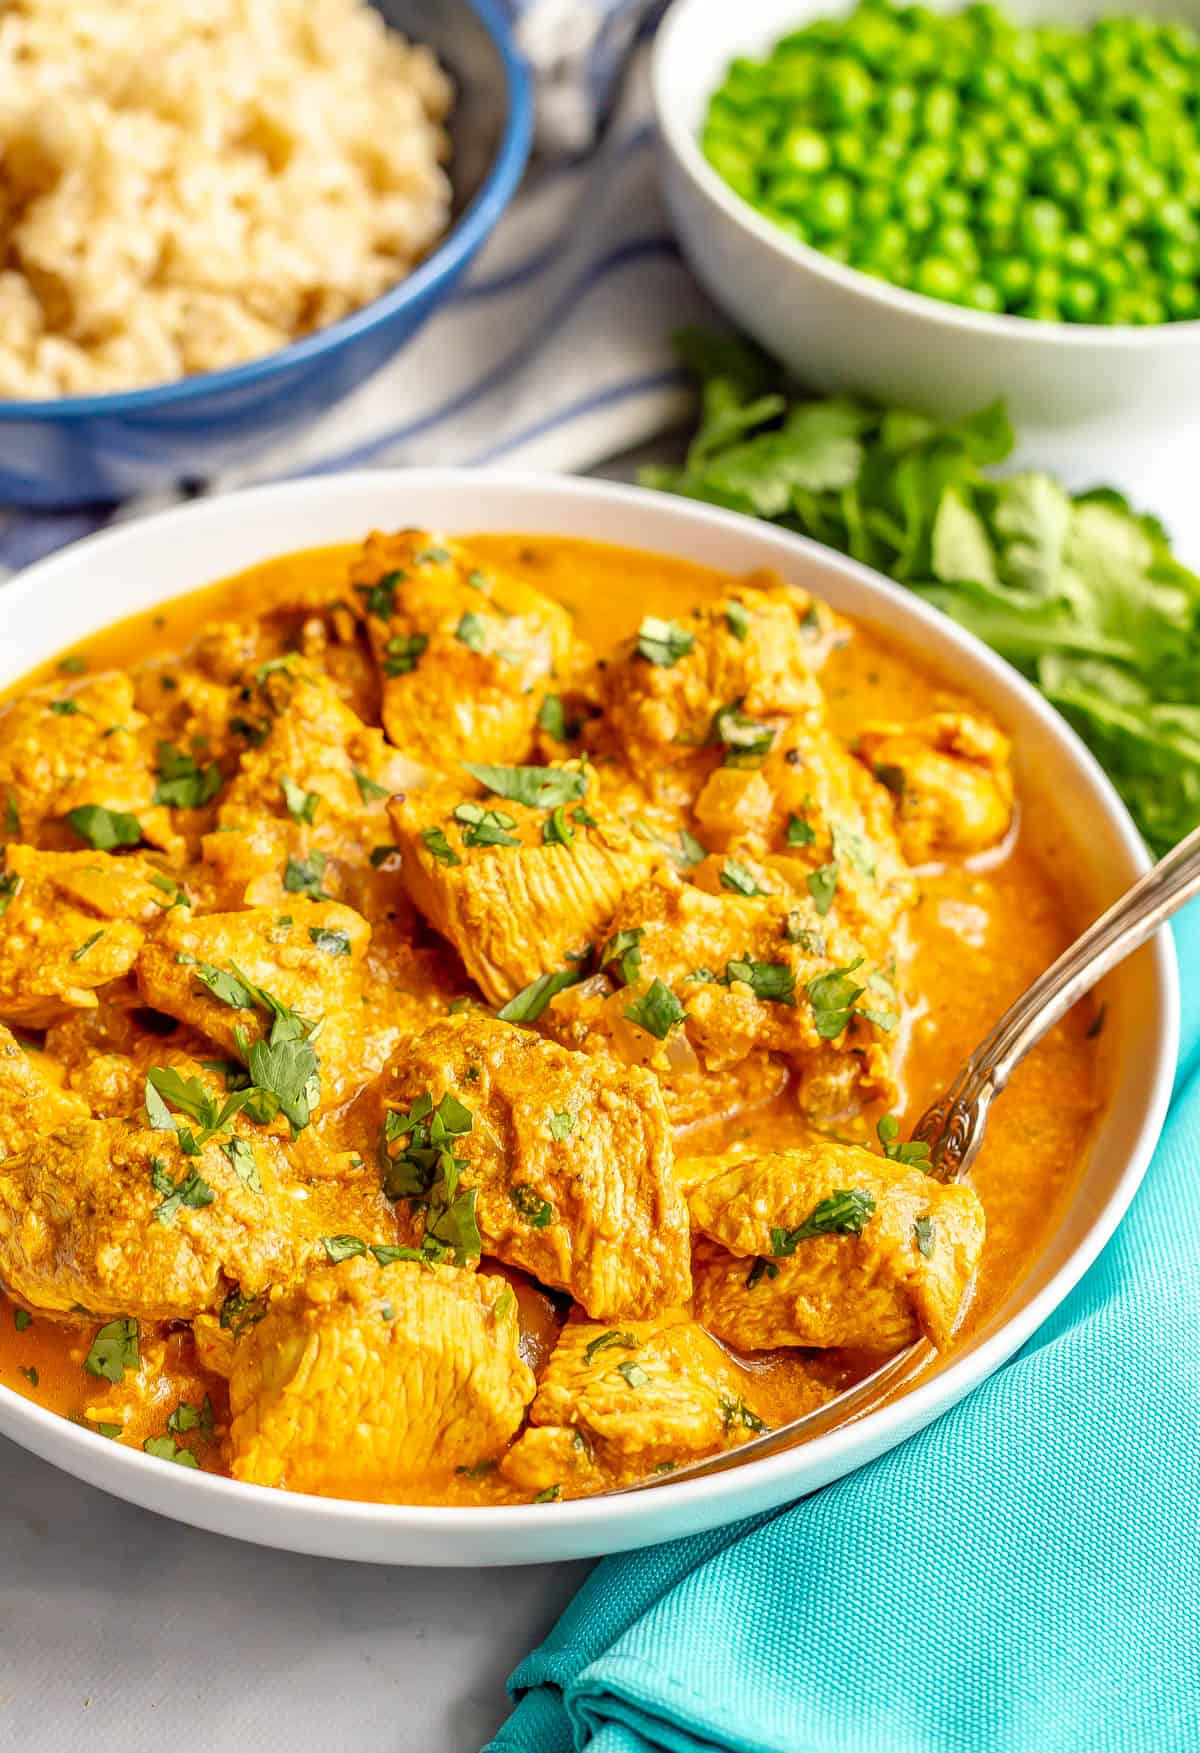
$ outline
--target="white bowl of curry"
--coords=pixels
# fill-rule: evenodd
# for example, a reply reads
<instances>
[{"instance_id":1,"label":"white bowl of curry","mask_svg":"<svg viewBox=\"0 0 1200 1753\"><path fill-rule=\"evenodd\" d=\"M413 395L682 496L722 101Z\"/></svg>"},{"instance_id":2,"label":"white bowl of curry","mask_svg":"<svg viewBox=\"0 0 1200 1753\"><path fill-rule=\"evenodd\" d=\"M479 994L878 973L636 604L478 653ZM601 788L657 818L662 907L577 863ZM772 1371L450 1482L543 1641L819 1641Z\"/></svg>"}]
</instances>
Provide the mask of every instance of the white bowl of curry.
<instances>
[{"instance_id":1,"label":"white bowl of curry","mask_svg":"<svg viewBox=\"0 0 1200 1753\"><path fill-rule=\"evenodd\" d=\"M1004 1007L1148 862L1124 808L1076 737L1012 670L912 596L815 544L717 510L604 483L436 470L337 476L203 501L77 544L6 585L0 734L0 1431L79 1477L154 1509L233 1536L340 1558L419 1564L515 1563L613 1551L701 1530L808 1493L903 1440L995 1369L1061 1301L1112 1232L1150 1159L1174 1074L1179 994L1169 939L1147 947L1045 1040L1000 1102L969 1187L942 1187L898 1141ZM779 1455L652 1491L600 1497L814 1408L920 1334L939 1347L939 1364L869 1414Z\"/></svg>"}]
</instances>

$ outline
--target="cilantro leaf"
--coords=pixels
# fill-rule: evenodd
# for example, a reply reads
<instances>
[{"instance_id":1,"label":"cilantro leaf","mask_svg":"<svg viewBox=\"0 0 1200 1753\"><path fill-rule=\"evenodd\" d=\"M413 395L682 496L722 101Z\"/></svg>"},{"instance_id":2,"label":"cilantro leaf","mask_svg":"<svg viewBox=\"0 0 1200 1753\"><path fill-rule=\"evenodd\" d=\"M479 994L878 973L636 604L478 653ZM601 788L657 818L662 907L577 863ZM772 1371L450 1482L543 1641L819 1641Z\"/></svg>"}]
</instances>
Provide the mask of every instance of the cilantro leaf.
<instances>
[{"instance_id":1,"label":"cilantro leaf","mask_svg":"<svg viewBox=\"0 0 1200 1753\"><path fill-rule=\"evenodd\" d=\"M828 1235L860 1235L875 1210L875 1199L865 1188L839 1189L817 1204L802 1223L792 1228L776 1227L771 1228L772 1254L777 1258L791 1256L801 1240Z\"/></svg>"},{"instance_id":2,"label":"cilantro leaf","mask_svg":"<svg viewBox=\"0 0 1200 1753\"><path fill-rule=\"evenodd\" d=\"M917 1217L914 1222L914 1237L919 1253L927 1260L932 1258L935 1247L933 1220L930 1214L926 1213Z\"/></svg>"},{"instance_id":3,"label":"cilantro leaf","mask_svg":"<svg viewBox=\"0 0 1200 1753\"><path fill-rule=\"evenodd\" d=\"M349 1258L365 1255L368 1246L359 1238L352 1235L336 1235L319 1238L329 1260L333 1263L339 1263Z\"/></svg>"},{"instance_id":4,"label":"cilantro leaf","mask_svg":"<svg viewBox=\"0 0 1200 1753\"><path fill-rule=\"evenodd\" d=\"M335 958L348 957L352 954L349 934L345 930L316 927L309 927L308 935L314 947Z\"/></svg>"},{"instance_id":5,"label":"cilantro leaf","mask_svg":"<svg viewBox=\"0 0 1200 1753\"><path fill-rule=\"evenodd\" d=\"M537 720L538 727L557 742L566 743L574 739L579 734L580 724L576 719L568 720L563 701L559 695L551 693L545 696L539 709Z\"/></svg>"},{"instance_id":6,"label":"cilantro leaf","mask_svg":"<svg viewBox=\"0 0 1200 1753\"><path fill-rule=\"evenodd\" d=\"M213 1203L216 1196L212 1188L193 1167L177 1183L173 1182L163 1162L158 1157L150 1157L151 1181L154 1190L164 1196L151 1215L161 1225L170 1225L180 1208L201 1209Z\"/></svg>"},{"instance_id":7,"label":"cilantro leaf","mask_svg":"<svg viewBox=\"0 0 1200 1753\"><path fill-rule=\"evenodd\" d=\"M838 866L836 861L832 861L808 873L806 877L806 885L812 898L816 912L823 918L829 911L834 901L838 880Z\"/></svg>"},{"instance_id":8,"label":"cilantro leaf","mask_svg":"<svg viewBox=\"0 0 1200 1753\"><path fill-rule=\"evenodd\" d=\"M260 1194L264 1191L253 1147L245 1138L234 1137L222 1144L221 1148L230 1161L231 1166L241 1182L253 1193Z\"/></svg>"},{"instance_id":9,"label":"cilantro leaf","mask_svg":"<svg viewBox=\"0 0 1200 1753\"><path fill-rule=\"evenodd\" d=\"M743 864L731 858L726 858L721 866L720 875L720 883L723 888L746 897L760 896L770 892L760 885L752 872Z\"/></svg>"},{"instance_id":10,"label":"cilantro leaf","mask_svg":"<svg viewBox=\"0 0 1200 1753\"><path fill-rule=\"evenodd\" d=\"M365 773L357 769L352 769L352 774L363 803L368 803L391 795L386 785L381 784Z\"/></svg>"},{"instance_id":11,"label":"cilantro leaf","mask_svg":"<svg viewBox=\"0 0 1200 1753\"><path fill-rule=\"evenodd\" d=\"M686 1020L688 1013L673 992L659 977L655 977L645 994L634 1000L624 1008L624 1017L659 1040L664 1040L672 1028Z\"/></svg>"},{"instance_id":12,"label":"cilantro leaf","mask_svg":"<svg viewBox=\"0 0 1200 1753\"><path fill-rule=\"evenodd\" d=\"M725 982L736 981L746 983L760 1000L795 1007L795 975L786 964L746 960L730 960L726 962Z\"/></svg>"},{"instance_id":13,"label":"cilantro leaf","mask_svg":"<svg viewBox=\"0 0 1200 1753\"><path fill-rule=\"evenodd\" d=\"M626 1331L613 1329L604 1331L584 1347L584 1363L590 1365L598 1353L611 1347L619 1346L626 1349L637 1350L640 1343L634 1334Z\"/></svg>"},{"instance_id":14,"label":"cilantro leaf","mask_svg":"<svg viewBox=\"0 0 1200 1753\"><path fill-rule=\"evenodd\" d=\"M384 648L383 672L389 679L410 673L415 669L420 657L428 647L429 639L426 634L417 633L410 635L397 635L387 639Z\"/></svg>"},{"instance_id":15,"label":"cilantro leaf","mask_svg":"<svg viewBox=\"0 0 1200 1753\"><path fill-rule=\"evenodd\" d=\"M928 1170L930 1166L930 1145L923 1140L899 1141L899 1123L893 1115L885 1115L878 1120L876 1129L878 1138L884 1154L889 1159L906 1165Z\"/></svg>"},{"instance_id":16,"label":"cilantro leaf","mask_svg":"<svg viewBox=\"0 0 1200 1753\"><path fill-rule=\"evenodd\" d=\"M554 1208L551 1202L546 1200L528 1183L520 1183L510 1188L509 1193L510 1200L516 1209L529 1223L533 1229L541 1229L550 1225L554 1218Z\"/></svg>"},{"instance_id":17,"label":"cilantro leaf","mask_svg":"<svg viewBox=\"0 0 1200 1753\"><path fill-rule=\"evenodd\" d=\"M579 963L558 971L542 974L496 1012L498 1019L513 1023L532 1023L538 1019L555 995L584 979L584 965Z\"/></svg>"},{"instance_id":18,"label":"cilantro leaf","mask_svg":"<svg viewBox=\"0 0 1200 1753\"><path fill-rule=\"evenodd\" d=\"M109 851L121 846L135 846L142 840L142 830L136 817L129 813L116 811L94 804L85 804L68 811L65 819L77 835L96 850Z\"/></svg>"},{"instance_id":19,"label":"cilantro leaf","mask_svg":"<svg viewBox=\"0 0 1200 1753\"><path fill-rule=\"evenodd\" d=\"M453 812L454 819L462 826L462 839L465 846L509 846L521 844L520 837L507 831L517 827L515 819L503 811L487 809L477 803L466 802L457 806Z\"/></svg>"},{"instance_id":20,"label":"cilantro leaf","mask_svg":"<svg viewBox=\"0 0 1200 1753\"><path fill-rule=\"evenodd\" d=\"M397 587L407 578L406 573L400 570L391 570L372 584L354 586L356 593L362 596L366 613L382 620L388 620L395 614L395 599Z\"/></svg>"},{"instance_id":21,"label":"cilantro leaf","mask_svg":"<svg viewBox=\"0 0 1200 1753\"><path fill-rule=\"evenodd\" d=\"M178 1445L172 1435L157 1437L150 1437L145 1439L142 1446L145 1453L159 1459L192 1468L198 1468L199 1464L197 1457L191 1450Z\"/></svg>"},{"instance_id":22,"label":"cilantro leaf","mask_svg":"<svg viewBox=\"0 0 1200 1753\"><path fill-rule=\"evenodd\" d=\"M421 838L425 846L435 861L450 866L460 865L463 861L450 845L443 830L436 827L429 827L422 830Z\"/></svg>"},{"instance_id":23,"label":"cilantro leaf","mask_svg":"<svg viewBox=\"0 0 1200 1753\"><path fill-rule=\"evenodd\" d=\"M462 762L462 766L492 794L538 809L550 809L582 799L586 792L588 781L586 773L577 769L534 766L509 766Z\"/></svg>"},{"instance_id":24,"label":"cilantro leaf","mask_svg":"<svg viewBox=\"0 0 1200 1753\"><path fill-rule=\"evenodd\" d=\"M212 763L202 769L192 755L179 749L168 741L159 741L157 748L157 764L158 778L153 797L154 804L190 809L203 807L217 795L223 784L220 767Z\"/></svg>"},{"instance_id":25,"label":"cilantro leaf","mask_svg":"<svg viewBox=\"0 0 1200 1753\"><path fill-rule=\"evenodd\" d=\"M319 794L306 791L289 776L281 775L280 784L287 812L295 822L312 825L319 804L321 800Z\"/></svg>"},{"instance_id":26,"label":"cilantro leaf","mask_svg":"<svg viewBox=\"0 0 1200 1753\"><path fill-rule=\"evenodd\" d=\"M776 732L772 726L745 716L740 709L742 703L740 699L723 706L715 712L709 741L723 745L726 751L723 765L744 768L760 766L775 741Z\"/></svg>"},{"instance_id":27,"label":"cilantro leaf","mask_svg":"<svg viewBox=\"0 0 1200 1753\"><path fill-rule=\"evenodd\" d=\"M695 639L693 634L672 621L648 615L642 620L637 637L636 646L638 655L654 666L673 667L694 648Z\"/></svg>"},{"instance_id":28,"label":"cilantro leaf","mask_svg":"<svg viewBox=\"0 0 1200 1753\"><path fill-rule=\"evenodd\" d=\"M730 632L741 642L745 641L749 628L749 614L743 603L736 599L732 599L725 604L726 621Z\"/></svg>"},{"instance_id":29,"label":"cilantro leaf","mask_svg":"<svg viewBox=\"0 0 1200 1753\"><path fill-rule=\"evenodd\" d=\"M122 1383L126 1369L137 1370L139 1366L139 1324L135 1318L121 1317L106 1323L99 1328L84 1360L83 1367L87 1372L115 1384Z\"/></svg>"},{"instance_id":30,"label":"cilantro leaf","mask_svg":"<svg viewBox=\"0 0 1200 1753\"><path fill-rule=\"evenodd\" d=\"M860 956L851 964L816 976L806 987L818 1035L823 1039L834 1039L842 1032L853 1016L856 1002L865 990L864 986L857 985L851 977L863 961Z\"/></svg>"},{"instance_id":31,"label":"cilantro leaf","mask_svg":"<svg viewBox=\"0 0 1200 1753\"><path fill-rule=\"evenodd\" d=\"M785 837L788 847L811 845L815 840L815 832L805 816L792 813L788 818Z\"/></svg>"},{"instance_id":32,"label":"cilantro leaf","mask_svg":"<svg viewBox=\"0 0 1200 1753\"><path fill-rule=\"evenodd\" d=\"M284 877L285 892L301 894L315 901L329 900L329 896L321 885L327 862L326 856L323 852L313 849L304 860L289 857L286 863Z\"/></svg>"},{"instance_id":33,"label":"cilantro leaf","mask_svg":"<svg viewBox=\"0 0 1200 1753\"><path fill-rule=\"evenodd\" d=\"M601 968L615 967L623 985L635 984L640 979L641 950L640 946L643 935L643 927L622 928L605 944L600 953L599 964Z\"/></svg>"},{"instance_id":34,"label":"cilantro leaf","mask_svg":"<svg viewBox=\"0 0 1200 1753\"><path fill-rule=\"evenodd\" d=\"M71 954L70 959L73 963L81 960L87 953L106 934L102 928L94 932L77 947Z\"/></svg>"},{"instance_id":35,"label":"cilantro leaf","mask_svg":"<svg viewBox=\"0 0 1200 1753\"><path fill-rule=\"evenodd\" d=\"M483 616L471 609L463 614L455 630L455 637L469 649L478 653L485 652L487 637L487 624Z\"/></svg>"}]
</instances>

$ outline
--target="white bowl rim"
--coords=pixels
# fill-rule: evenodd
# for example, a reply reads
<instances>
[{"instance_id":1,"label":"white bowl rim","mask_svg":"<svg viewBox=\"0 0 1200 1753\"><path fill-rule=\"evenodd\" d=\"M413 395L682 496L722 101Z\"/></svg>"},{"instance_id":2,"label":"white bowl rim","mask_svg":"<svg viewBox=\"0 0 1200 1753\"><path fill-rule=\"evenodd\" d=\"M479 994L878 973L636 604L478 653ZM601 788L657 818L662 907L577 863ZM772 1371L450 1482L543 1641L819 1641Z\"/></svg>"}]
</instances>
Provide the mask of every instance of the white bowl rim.
<instances>
[{"instance_id":1,"label":"white bowl rim","mask_svg":"<svg viewBox=\"0 0 1200 1753\"><path fill-rule=\"evenodd\" d=\"M0 1432L105 1491L186 1522L277 1547L383 1562L468 1564L523 1561L508 1549L523 1537L546 1534L552 1517L565 1556L620 1550L674 1536L652 1528L686 1512L699 1512L698 1526L737 1521L750 1480L765 1492L789 1474L815 1470L814 1457L834 1464L860 1447L866 1460L899 1431L914 1430L982 1381L1033 1334L1073 1288L1113 1234L1148 1168L1169 1104L1179 1049L1180 989L1173 939L1165 929L1141 953L1151 959L1159 1025L1144 1050L1151 1069L1144 1122L1109 1197L1055 1275L998 1329L897 1400L805 1444L724 1472L629 1495L573 1499L554 1504L471 1507L389 1504L288 1492L170 1465L94 1433L0 1385ZM773 536L814 571L839 574L898 611L916 636L925 628L1013 697L1014 705L1086 768L1109 824L1138 871L1151 864L1144 844L1107 776L1074 731L1020 675L977 639L889 579L816 542L724 509L620 483L521 471L430 468L353 471L267 485L200 499L91 535L44 558L0 587L0 602L17 614L36 601L43 619L60 571L73 572L81 559L110 562L119 576L122 550L136 549L145 532L178 529L182 538L201 522L253 524L258 514L279 513L278 528L288 530L286 511L320 494L369 499L457 490L570 501L580 498L611 506L619 533L622 509L652 506L659 518L723 532ZM471 1552L472 1537L504 1536L505 1557ZM377 1534L388 1548L374 1555L339 1535ZM406 1534L423 1540L421 1557L408 1558L397 1550ZM449 1544L445 1558L430 1557L430 1535ZM246 1511L232 1529L222 1509ZM537 533L517 512L512 528ZM466 1549L460 1558L451 1547L457 1535ZM0 674L0 690L20 678ZM816 1488L800 1480L797 1495ZM728 1512L706 1515L716 1503Z\"/></svg>"},{"instance_id":2,"label":"white bowl rim","mask_svg":"<svg viewBox=\"0 0 1200 1753\"><path fill-rule=\"evenodd\" d=\"M1200 339L1200 318L1142 325L1071 323L984 312L902 288L845 264L794 238L760 214L728 185L706 160L694 136L665 96L673 56L679 53L688 31L702 26L704 11L726 0L674 0L655 38L652 54L652 85L655 116L661 140L699 191L743 231L791 263L856 294L929 321L1000 339L1079 349L1120 347L1163 348L1172 342ZM838 0L833 10L847 9L845 0Z\"/></svg>"}]
</instances>

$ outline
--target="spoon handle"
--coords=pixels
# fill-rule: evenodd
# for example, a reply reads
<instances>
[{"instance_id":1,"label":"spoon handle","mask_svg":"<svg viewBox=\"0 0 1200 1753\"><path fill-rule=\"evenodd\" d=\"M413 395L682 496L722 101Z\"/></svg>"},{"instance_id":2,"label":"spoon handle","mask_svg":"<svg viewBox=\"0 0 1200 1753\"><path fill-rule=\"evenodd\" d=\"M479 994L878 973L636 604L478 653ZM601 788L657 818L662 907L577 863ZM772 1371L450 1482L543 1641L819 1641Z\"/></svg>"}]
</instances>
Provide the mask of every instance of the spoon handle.
<instances>
[{"instance_id":1,"label":"spoon handle","mask_svg":"<svg viewBox=\"0 0 1200 1753\"><path fill-rule=\"evenodd\" d=\"M1200 827L1192 832L1101 915L1014 1003L964 1065L945 1095L926 1112L912 1134L930 1145L930 1170L941 1180L957 1179L966 1173L981 1140L991 1099L1005 1086L1018 1063L1069 1010L1108 973L1145 942L1186 902L1200 892Z\"/></svg>"}]
</instances>

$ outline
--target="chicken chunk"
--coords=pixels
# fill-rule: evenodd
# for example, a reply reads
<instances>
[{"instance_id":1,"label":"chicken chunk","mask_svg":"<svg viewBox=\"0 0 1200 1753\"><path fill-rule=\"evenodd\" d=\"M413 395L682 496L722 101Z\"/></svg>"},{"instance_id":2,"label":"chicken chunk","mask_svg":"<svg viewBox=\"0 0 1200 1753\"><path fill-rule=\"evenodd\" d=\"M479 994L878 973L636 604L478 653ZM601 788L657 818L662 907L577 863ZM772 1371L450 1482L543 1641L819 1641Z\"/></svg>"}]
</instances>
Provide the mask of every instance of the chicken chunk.
<instances>
[{"instance_id":1,"label":"chicken chunk","mask_svg":"<svg viewBox=\"0 0 1200 1753\"><path fill-rule=\"evenodd\" d=\"M40 843L46 830L57 845L72 846L82 838L99 845L98 834L129 830L127 818L134 818L142 840L175 854L184 844L172 827L170 808L155 802L154 738L145 715L135 709L133 681L124 672L108 671L73 686L33 689L0 709L0 821L8 838Z\"/></svg>"},{"instance_id":2,"label":"chicken chunk","mask_svg":"<svg viewBox=\"0 0 1200 1753\"><path fill-rule=\"evenodd\" d=\"M388 839L384 799L416 777L412 763L387 747L380 732L362 723L344 703L328 678L296 656L256 670L241 692L251 697L238 708L249 717L255 740L241 755L239 770L221 796L216 829L203 840L203 860L215 879L220 905L268 904L291 893L347 899L347 869L367 869L371 850Z\"/></svg>"},{"instance_id":3,"label":"chicken chunk","mask_svg":"<svg viewBox=\"0 0 1200 1753\"><path fill-rule=\"evenodd\" d=\"M812 900L727 890L718 897L663 871L618 908L600 953L608 979L589 982L582 998L569 990L550 1004L543 1021L549 1034L582 1052L611 1051L626 1062L645 1065L683 1095L697 1078L714 1077L742 1065L755 1066L766 1053L783 1054L799 1066L832 1053L845 1062L852 1084L865 1099L893 1094L891 1041L899 1018L895 991L886 977L866 964L861 947L842 930L817 916ZM700 1117L689 1110L675 1114L681 1121Z\"/></svg>"},{"instance_id":4,"label":"chicken chunk","mask_svg":"<svg viewBox=\"0 0 1200 1753\"><path fill-rule=\"evenodd\" d=\"M372 534L351 567L350 586L366 614L369 638L382 674L382 717L389 739L414 759L443 767L462 756L481 761L521 761L529 755L541 701L555 670L569 661L572 639L568 612L518 579L479 566L466 546L416 529L390 535Z\"/></svg>"},{"instance_id":5,"label":"chicken chunk","mask_svg":"<svg viewBox=\"0 0 1200 1753\"><path fill-rule=\"evenodd\" d=\"M3 850L4 868L0 878L0 1016L35 1027L46 1027L73 1010L95 1008L97 989L129 972L145 940L147 928L161 920L178 891L176 884L143 858L97 852L55 853L12 842Z\"/></svg>"},{"instance_id":6,"label":"chicken chunk","mask_svg":"<svg viewBox=\"0 0 1200 1753\"><path fill-rule=\"evenodd\" d=\"M573 1319L566 1324L539 1383L528 1426L502 1462L505 1478L532 1491L587 1491L630 1480L740 1444L765 1424L743 1397L742 1378L712 1337L678 1310L659 1322L635 1322L616 1330Z\"/></svg>"},{"instance_id":7,"label":"chicken chunk","mask_svg":"<svg viewBox=\"0 0 1200 1753\"><path fill-rule=\"evenodd\" d=\"M403 1262L382 1266L362 1256L309 1276L290 1297L278 1302L236 1349L230 1383L232 1474L243 1481L302 1491L375 1499L418 1491L436 1498L456 1469L496 1460L515 1431L534 1392L534 1377L519 1355L516 1298L503 1277Z\"/></svg>"},{"instance_id":8,"label":"chicken chunk","mask_svg":"<svg viewBox=\"0 0 1200 1753\"><path fill-rule=\"evenodd\" d=\"M87 1107L79 1097L63 1089L48 1073L54 1066L43 1053L26 1053L7 1028L0 1024L0 1160L24 1149L50 1130L87 1117Z\"/></svg>"},{"instance_id":9,"label":"chicken chunk","mask_svg":"<svg viewBox=\"0 0 1200 1753\"><path fill-rule=\"evenodd\" d=\"M760 758L784 723L796 716L817 722L823 713L823 696L814 672L822 646L822 624L831 613L805 594L769 576L747 577L718 604L694 610L687 620L675 623L648 616L637 635L603 670L603 691L606 719L602 734L614 736L623 757L652 796L661 796L674 785L676 767L692 772L703 759L697 752L722 745L735 760Z\"/></svg>"},{"instance_id":10,"label":"chicken chunk","mask_svg":"<svg viewBox=\"0 0 1200 1753\"><path fill-rule=\"evenodd\" d=\"M892 795L897 828L906 859L915 864L982 851L1003 838L1012 820L1014 794L1010 741L997 727L981 717L952 712L936 712L909 724L868 723L860 733L856 752Z\"/></svg>"},{"instance_id":11,"label":"chicken chunk","mask_svg":"<svg viewBox=\"0 0 1200 1753\"><path fill-rule=\"evenodd\" d=\"M207 1141L196 1154L184 1155L177 1133L111 1120L86 1120L49 1131L0 1166L0 1280L32 1307L60 1313L80 1306L96 1315L121 1315L153 1320L184 1320L219 1307L232 1287L251 1295L292 1276L306 1247L295 1235L292 1202L280 1192L286 1169L278 1141L266 1134Z\"/></svg>"},{"instance_id":12,"label":"chicken chunk","mask_svg":"<svg viewBox=\"0 0 1200 1753\"><path fill-rule=\"evenodd\" d=\"M721 1173L703 1175L690 1193L692 1222L700 1237L694 1253L696 1318L726 1343L751 1351L779 1346L850 1347L891 1352L922 1334L940 1349L946 1346L961 1313L984 1242L985 1214L974 1191L963 1184L943 1185L920 1170L854 1146L817 1141L766 1155L738 1155Z\"/></svg>"},{"instance_id":13,"label":"chicken chunk","mask_svg":"<svg viewBox=\"0 0 1200 1753\"><path fill-rule=\"evenodd\" d=\"M147 1004L192 1026L228 1053L236 1055L269 1035L278 1011L294 1013L308 1024L319 1062L322 1103L343 1099L371 1073L360 1070L366 1026L361 969L371 930L361 915L337 903L312 901L291 895L284 911L266 907L194 917L184 908L167 920L158 938L146 945L137 961L138 986Z\"/></svg>"},{"instance_id":14,"label":"chicken chunk","mask_svg":"<svg viewBox=\"0 0 1200 1753\"><path fill-rule=\"evenodd\" d=\"M401 874L412 901L436 929L454 945L471 975L493 1004L503 1005L543 975L558 973L585 954L625 895L636 888L659 861L659 855L605 811L591 770L571 765L483 770L500 789L480 798L465 774L462 785L445 784L391 803L391 820L402 855ZM514 792L537 801L517 801Z\"/></svg>"},{"instance_id":15,"label":"chicken chunk","mask_svg":"<svg viewBox=\"0 0 1200 1753\"><path fill-rule=\"evenodd\" d=\"M457 1244L459 1253L489 1253L572 1295L596 1319L647 1315L683 1300L689 1291L687 1212L671 1174L672 1151L661 1097L652 1077L601 1058L587 1059L490 1017L462 1015L438 1023L399 1051L376 1086L387 1189L394 1198L411 1202L414 1237ZM473 1248L465 1241L478 1229Z\"/></svg>"}]
</instances>

